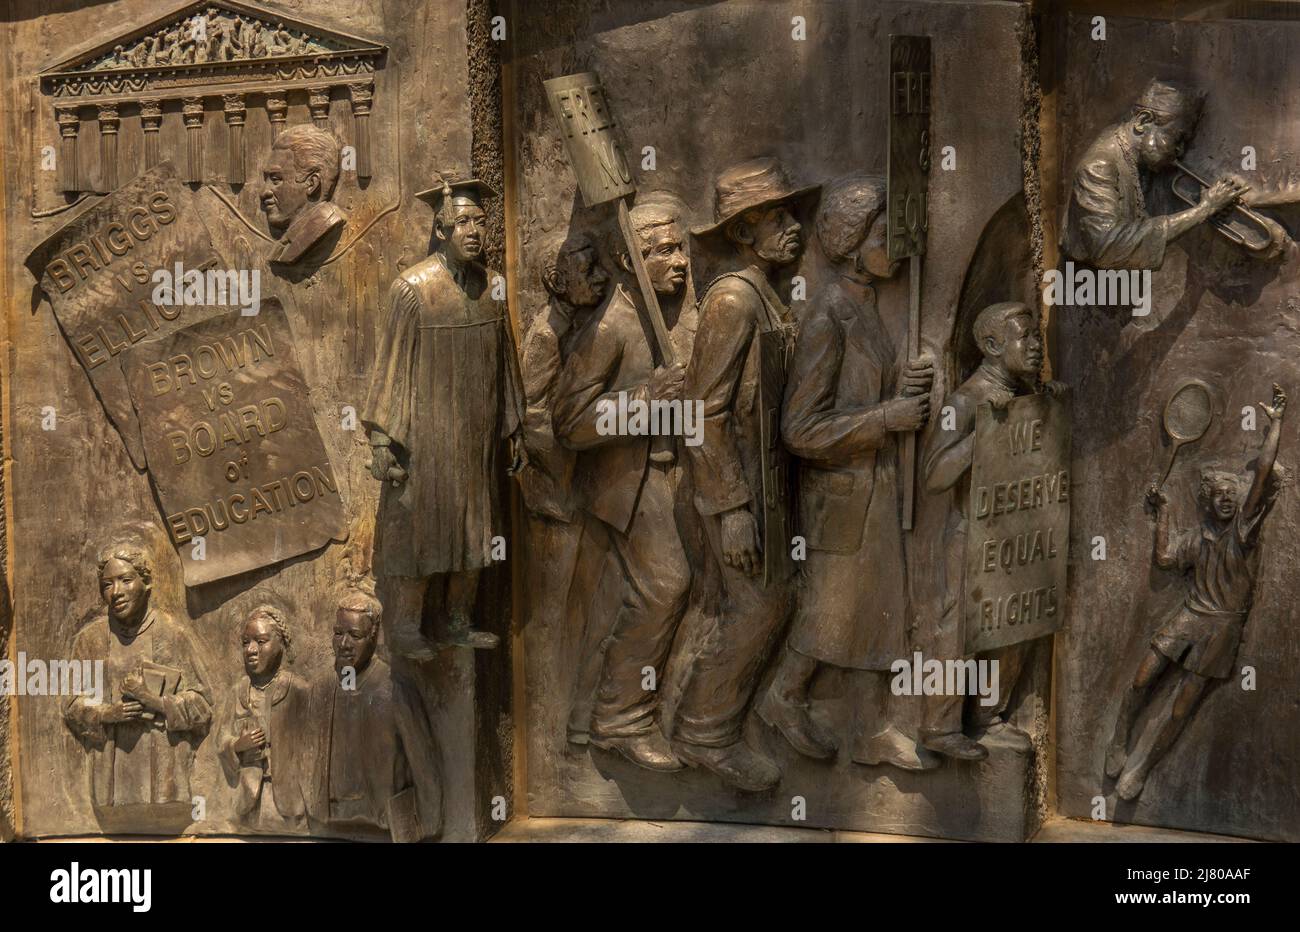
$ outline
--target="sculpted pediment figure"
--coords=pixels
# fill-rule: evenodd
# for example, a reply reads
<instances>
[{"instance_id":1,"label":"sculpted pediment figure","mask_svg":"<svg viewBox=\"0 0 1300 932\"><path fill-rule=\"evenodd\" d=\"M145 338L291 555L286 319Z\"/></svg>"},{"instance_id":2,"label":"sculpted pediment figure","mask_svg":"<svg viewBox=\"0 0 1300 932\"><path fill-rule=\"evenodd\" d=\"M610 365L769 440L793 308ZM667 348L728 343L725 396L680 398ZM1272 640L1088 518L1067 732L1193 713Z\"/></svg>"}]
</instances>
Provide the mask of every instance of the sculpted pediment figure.
<instances>
[{"instance_id":1,"label":"sculpted pediment figure","mask_svg":"<svg viewBox=\"0 0 1300 932\"><path fill-rule=\"evenodd\" d=\"M78 51L41 72L43 76L85 74L170 68L180 65L212 65L309 56L314 59L349 56L364 53L376 55L386 50L382 44L306 22L252 4L225 2L190 2L159 18Z\"/></svg>"}]
</instances>

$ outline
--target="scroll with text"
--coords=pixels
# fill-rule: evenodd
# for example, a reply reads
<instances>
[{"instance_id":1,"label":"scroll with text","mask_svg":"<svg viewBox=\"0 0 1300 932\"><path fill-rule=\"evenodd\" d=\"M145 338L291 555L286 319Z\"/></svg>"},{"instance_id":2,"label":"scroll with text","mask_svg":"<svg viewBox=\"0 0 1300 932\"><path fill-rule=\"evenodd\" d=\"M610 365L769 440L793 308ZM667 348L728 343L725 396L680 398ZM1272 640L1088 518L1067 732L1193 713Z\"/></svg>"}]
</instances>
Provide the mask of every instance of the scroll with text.
<instances>
[{"instance_id":1,"label":"scroll with text","mask_svg":"<svg viewBox=\"0 0 1300 932\"><path fill-rule=\"evenodd\" d=\"M233 310L123 352L120 362L138 415L151 478L161 506L167 533L180 554L187 587L231 576L306 553L346 537L346 514L337 481L315 422L308 388L298 364L290 327L279 302L270 298L253 317Z\"/></svg>"},{"instance_id":2,"label":"scroll with text","mask_svg":"<svg viewBox=\"0 0 1300 932\"><path fill-rule=\"evenodd\" d=\"M170 275L178 268L201 272L224 265L213 246L210 234L194 205L192 193L179 181L170 162L163 162L115 191L50 236L28 257L27 264L50 301L55 317L76 358L84 368L111 422L117 429L136 468L146 467L142 438L117 358L127 347L169 334L224 308L184 303L156 304L154 274L161 269Z\"/></svg>"},{"instance_id":3,"label":"scroll with text","mask_svg":"<svg viewBox=\"0 0 1300 932\"><path fill-rule=\"evenodd\" d=\"M1067 404L1044 393L1013 398L1005 411L994 412L987 403L978 408L969 501L966 551L965 648L968 655L1048 635L1061 626L1066 588L1069 529L1070 416Z\"/></svg>"}]
</instances>

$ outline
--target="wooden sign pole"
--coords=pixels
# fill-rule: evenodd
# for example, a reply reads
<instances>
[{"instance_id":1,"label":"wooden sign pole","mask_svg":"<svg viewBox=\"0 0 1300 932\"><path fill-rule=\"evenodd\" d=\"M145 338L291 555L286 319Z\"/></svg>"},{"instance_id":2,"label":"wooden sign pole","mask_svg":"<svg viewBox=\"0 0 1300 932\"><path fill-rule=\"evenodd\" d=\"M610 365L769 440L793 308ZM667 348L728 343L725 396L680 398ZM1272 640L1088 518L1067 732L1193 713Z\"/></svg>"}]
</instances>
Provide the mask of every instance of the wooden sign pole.
<instances>
[{"instance_id":1,"label":"wooden sign pole","mask_svg":"<svg viewBox=\"0 0 1300 932\"><path fill-rule=\"evenodd\" d=\"M890 36L890 47L887 194L887 229L888 255L891 260L909 259L909 301L906 349L908 362L916 361L921 353L920 303L923 256L926 248L929 156L931 49L929 36ZM917 447L917 432L908 432L901 437L900 466L902 477L902 528L911 531L914 525Z\"/></svg>"},{"instance_id":2,"label":"wooden sign pole","mask_svg":"<svg viewBox=\"0 0 1300 932\"><path fill-rule=\"evenodd\" d=\"M909 257L909 303L907 349L907 359L914 362L920 355L920 303L923 254L915 254ZM903 475L903 530L913 530L915 503L917 432L908 432L903 438L900 467Z\"/></svg>"}]
</instances>

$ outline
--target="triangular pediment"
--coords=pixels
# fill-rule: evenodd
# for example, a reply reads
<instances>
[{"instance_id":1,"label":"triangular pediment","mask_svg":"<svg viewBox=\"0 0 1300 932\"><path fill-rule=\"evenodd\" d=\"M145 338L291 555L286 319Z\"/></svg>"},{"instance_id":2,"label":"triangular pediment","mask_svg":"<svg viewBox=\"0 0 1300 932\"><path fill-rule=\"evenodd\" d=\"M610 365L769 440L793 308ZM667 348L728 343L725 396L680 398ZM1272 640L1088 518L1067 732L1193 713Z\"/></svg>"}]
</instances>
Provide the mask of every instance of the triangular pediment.
<instances>
[{"instance_id":1,"label":"triangular pediment","mask_svg":"<svg viewBox=\"0 0 1300 932\"><path fill-rule=\"evenodd\" d=\"M227 65L236 68L253 63L334 58L342 56L378 56L387 48L370 40L333 30L254 4L221 0L212 3L199 0L182 6L161 17L83 49L42 71L42 77L108 75L126 72L145 74L163 69L172 70L197 67L209 72Z\"/></svg>"}]
</instances>

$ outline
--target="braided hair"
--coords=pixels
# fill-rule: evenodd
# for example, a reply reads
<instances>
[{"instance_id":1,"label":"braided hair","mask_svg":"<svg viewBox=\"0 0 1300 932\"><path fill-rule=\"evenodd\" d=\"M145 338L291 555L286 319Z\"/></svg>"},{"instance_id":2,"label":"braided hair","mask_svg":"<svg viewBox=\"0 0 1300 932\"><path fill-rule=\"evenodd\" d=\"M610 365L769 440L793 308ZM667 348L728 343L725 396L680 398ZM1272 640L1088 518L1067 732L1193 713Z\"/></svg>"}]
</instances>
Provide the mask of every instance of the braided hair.
<instances>
[{"instance_id":1,"label":"braided hair","mask_svg":"<svg viewBox=\"0 0 1300 932\"><path fill-rule=\"evenodd\" d=\"M257 606L245 618L244 624L258 618L264 618L270 622L281 639L286 659L290 658L291 638L285 616L281 610L272 605L263 603Z\"/></svg>"}]
</instances>

